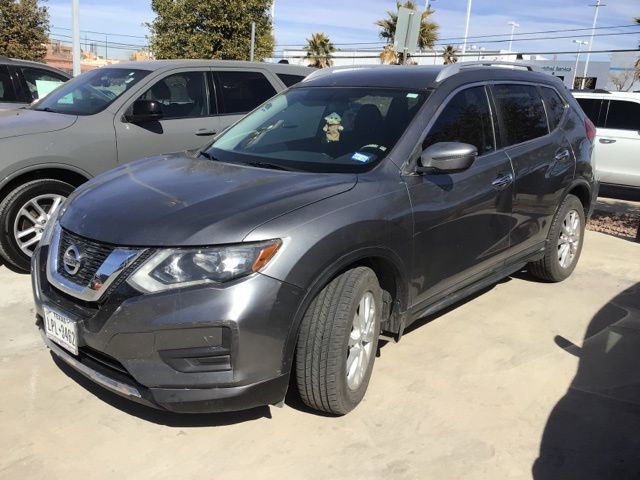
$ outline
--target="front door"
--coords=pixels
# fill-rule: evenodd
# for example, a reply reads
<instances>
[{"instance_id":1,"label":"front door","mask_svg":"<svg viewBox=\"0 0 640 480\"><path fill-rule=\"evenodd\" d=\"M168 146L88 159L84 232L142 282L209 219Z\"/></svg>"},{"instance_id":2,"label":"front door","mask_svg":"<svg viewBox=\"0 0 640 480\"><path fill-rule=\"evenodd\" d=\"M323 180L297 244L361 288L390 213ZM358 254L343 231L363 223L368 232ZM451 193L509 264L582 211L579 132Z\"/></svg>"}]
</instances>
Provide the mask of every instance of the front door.
<instances>
[{"instance_id":1,"label":"front door","mask_svg":"<svg viewBox=\"0 0 640 480\"><path fill-rule=\"evenodd\" d=\"M121 116L116 116L114 123L117 138L118 162L123 163L149 156L201 148L205 146L220 129L220 123L210 99L213 95L208 68L171 73L161 78L137 99L154 100L160 103L164 117L158 121L152 121L136 124L129 122ZM130 109L134 100L126 107Z\"/></svg>"},{"instance_id":2,"label":"front door","mask_svg":"<svg viewBox=\"0 0 640 480\"><path fill-rule=\"evenodd\" d=\"M413 306L427 305L435 295L449 289L457 288L473 280L475 275L501 263L509 246L509 233L512 221L511 215L513 170L505 151L497 151L492 115L485 86L474 86L456 93L445 106L429 131L422 145L423 149L438 142L462 142L477 146L479 156L468 170L451 174L439 174L405 177L414 211L414 269L412 282Z\"/></svg>"}]
</instances>

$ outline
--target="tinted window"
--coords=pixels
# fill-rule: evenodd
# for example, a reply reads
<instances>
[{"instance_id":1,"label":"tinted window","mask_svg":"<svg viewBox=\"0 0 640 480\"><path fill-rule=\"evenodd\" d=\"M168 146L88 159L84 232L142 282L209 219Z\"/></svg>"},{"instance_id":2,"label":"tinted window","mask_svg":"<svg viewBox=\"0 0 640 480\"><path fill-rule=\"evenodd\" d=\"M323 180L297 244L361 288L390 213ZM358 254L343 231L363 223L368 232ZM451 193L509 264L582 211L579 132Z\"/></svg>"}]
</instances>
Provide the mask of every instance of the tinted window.
<instances>
[{"instance_id":1,"label":"tinted window","mask_svg":"<svg viewBox=\"0 0 640 480\"><path fill-rule=\"evenodd\" d=\"M536 87L525 85L517 85L497 85L493 87L498 110L501 114L504 140L506 146L517 144L546 135L548 131L547 121L541 98Z\"/></svg>"},{"instance_id":2,"label":"tinted window","mask_svg":"<svg viewBox=\"0 0 640 480\"><path fill-rule=\"evenodd\" d=\"M304 79L305 77L301 75L285 74L277 74L278 78L286 85L284 86L290 87L295 84L298 83Z\"/></svg>"},{"instance_id":3,"label":"tinted window","mask_svg":"<svg viewBox=\"0 0 640 480\"><path fill-rule=\"evenodd\" d=\"M555 90L545 87L541 87L541 92L546 109L550 130L553 130L558 127L565 111L566 106L564 102Z\"/></svg>"},{"instance_id":4,"label":"tinted window","mask_svg":"<svg viewBox=\"0 0 640 480\"><path fill-rule=\"evenodd\" d=\"M640 131L640 104L634 102L619 100L610 100L606 123L606 128L615 129Z\"/></svg>"},{"instance_id":5,"label":"tinted window","mask_svg":"<svg viewBox=\"0 0 640 480\"><path fill-rule=\"evenodd\" d=\"M265 76L261 73L257 72L223 71L217 73L220 87L221 107L222 113L232 114L249 112L273 96L276 92L274 88Z\"/></svg>"},{"instance_id":6,"label":"tinted window","mask_svg":"<svg viewBox=\"0 0 640 480\"><path fill-rule=\"evenodd\" d=\"M209 115L205 77L204 72L183 72L168 76L158 81L140 97L141 99L154 100L160 103L163 111L163 119L169 119L190 118L206 116Z\"/></svg>"},{"instance_id":7,"label":"tinted window","mask_svg":"<svg viewBox=\"0 0 640 480\"><path fill-rule=\"evenodd\" d=\"M439 142L461 142L474 145L478 150L479 155L495 150L491 116L484 87L473 87L457 93L446 106L427 135L423 144L423 148Z\"/></svg>"},{"instance_id":8,"label":"tinted window","mask_svg":"<svg viewBox=\"0 0 640 480\"><path fill-rule=\"evenodd\" d=\"M579 104L589 119L593 122L596 127L604 127L604 117L606 116L600 114L603 102L601 99L585 98L576 98Z\"/></svg>"},{"instance_id":9,"label":"tinted window","mask_svg":"<svg viewBox=\"0 0 640 480\"><path fill-rule=\"evenodd\" d=\"M106 68L102 67L83 74L61 86L53 92L37 102L32 108L36 110L45 110L58 113L77 115L91 115L102 111L144 77L150 73L149 71L120 68Z\"/></svg>"},{"instance_id":10,"label":"tinted window","mask_svg":"<svg viewBox=\"0 0 640 480\"><path fill-rule=\"evenodd\" d=\"M6 67L0 65L0 102L12 102L17 101L16 95L14 90L10 76Z\"/></svg>"},{"instance_id":11,"label":"tinted window","mask_svg":"<svg viewBox=\"0 0 640 480\"><path fill-rule=\"evenodd\" d=\"M24 80L27 86L27 94L31 97L28 102L42 98L65 82L67 79L65 77L46 70L34 68L21 68Z\"/></svg>"}]
</instances>

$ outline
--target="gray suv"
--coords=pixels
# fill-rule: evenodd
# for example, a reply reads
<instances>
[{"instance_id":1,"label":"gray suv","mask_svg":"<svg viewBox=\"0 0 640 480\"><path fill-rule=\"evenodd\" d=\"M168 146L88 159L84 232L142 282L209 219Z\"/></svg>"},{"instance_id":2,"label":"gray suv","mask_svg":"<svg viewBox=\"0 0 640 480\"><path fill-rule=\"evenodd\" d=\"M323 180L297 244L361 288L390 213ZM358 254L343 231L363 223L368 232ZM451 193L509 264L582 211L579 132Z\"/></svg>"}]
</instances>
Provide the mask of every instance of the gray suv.
<instances>
[{"instance_id":1,"label":"gray suv","mask_svg":"<svg viewBox=\"0 0 640 480\"><path fill-rule=\"evenodd\" d=\"M558 78L524 69L468 64L443 67L381 67L319 72L262 105L197 154L165 155L124 165L83 184L53 216L34 255L32 270L37 323L47 345L57 357L102 386L137 402L179 412L232 410L283 402L292 374L301 399L312 408L335 414L346 414L362 400L370 380L379 338L398 340L413 321L445 307L525 267L543 281L560 281L570 276L580 257L585 223L598 190L590 160L595 129Z\"/></svg>"},{"instance_id":2,"label":"gray suv","mask_svg":"<svg viewBox=\"0 0 640 480\"><path fill-rule=\"evenodd\" d=\"M176 60L127 63L97 69L86 73L69 82L29 108L0 113L0 148L2 155L0 166L0 255L7 265L17 270L28 271L30 259L52 210L78 186L97 174L129 161L152 155L202 148L216 134L277 93L300 81L313 70L306 67L246 62L193 60Z\"/></svg>"}]
</instances>

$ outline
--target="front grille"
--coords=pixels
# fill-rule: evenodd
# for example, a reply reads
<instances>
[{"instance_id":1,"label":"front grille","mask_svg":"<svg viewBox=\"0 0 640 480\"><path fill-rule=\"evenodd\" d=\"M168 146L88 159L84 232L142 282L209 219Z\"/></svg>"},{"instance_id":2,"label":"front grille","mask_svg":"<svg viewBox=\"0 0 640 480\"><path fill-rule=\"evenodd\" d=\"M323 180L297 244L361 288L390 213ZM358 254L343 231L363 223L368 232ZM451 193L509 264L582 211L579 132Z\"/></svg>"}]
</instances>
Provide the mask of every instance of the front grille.
<instances>
[{"instance_id":1,"label":"front grille","mask_svg":"<svg viewBox=\"0 0 640 480\"><path fill-rule=\"evenodd\" d=\"M68 280L78 285L88 286L99 268L113 251L115 247L107 245L81 237L69 231L62 230L61 233L58 253L58 273ZM63 259L65 251L73 244L79 251L83 258L80 270L76 274L72 275L67 272L63 265Z\"/></svg>"}]
</instances>

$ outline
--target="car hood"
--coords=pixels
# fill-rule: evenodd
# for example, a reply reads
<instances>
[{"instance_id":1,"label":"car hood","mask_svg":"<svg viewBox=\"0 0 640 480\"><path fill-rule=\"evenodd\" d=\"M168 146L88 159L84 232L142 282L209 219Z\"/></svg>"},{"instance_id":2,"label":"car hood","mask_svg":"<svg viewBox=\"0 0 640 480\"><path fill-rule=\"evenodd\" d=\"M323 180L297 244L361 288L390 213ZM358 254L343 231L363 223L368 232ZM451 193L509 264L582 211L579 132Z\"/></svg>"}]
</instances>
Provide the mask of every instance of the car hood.
<instances>
[{"instance_id":1,"label":"car hood","mask_svg":"<svg viewBox=\"0 0 640 480\"><path fill-rule=\"evenodd\" d=\"M62 227L84 237L102 242L126 246L199 246L240 242L252 230L263 223L299 208L349 190L356 184L356 174L325 174L283 171L238 165L191 157L183 153L155 157L124 165L95 178L74 192L60 220Z\"/></svg>"},{"instance_id":2,"label":"car hood","mask_svg":"<svg viewBox=\"0 0 640 480\"><path fill-rule=\"evenodd\" d=\"M69 127L75 123L77 116L71 115L25 109L18 109L16 110L0 111L0 138L4 138L50 132L64 129Z\"/></svg>"}]
</instances>

